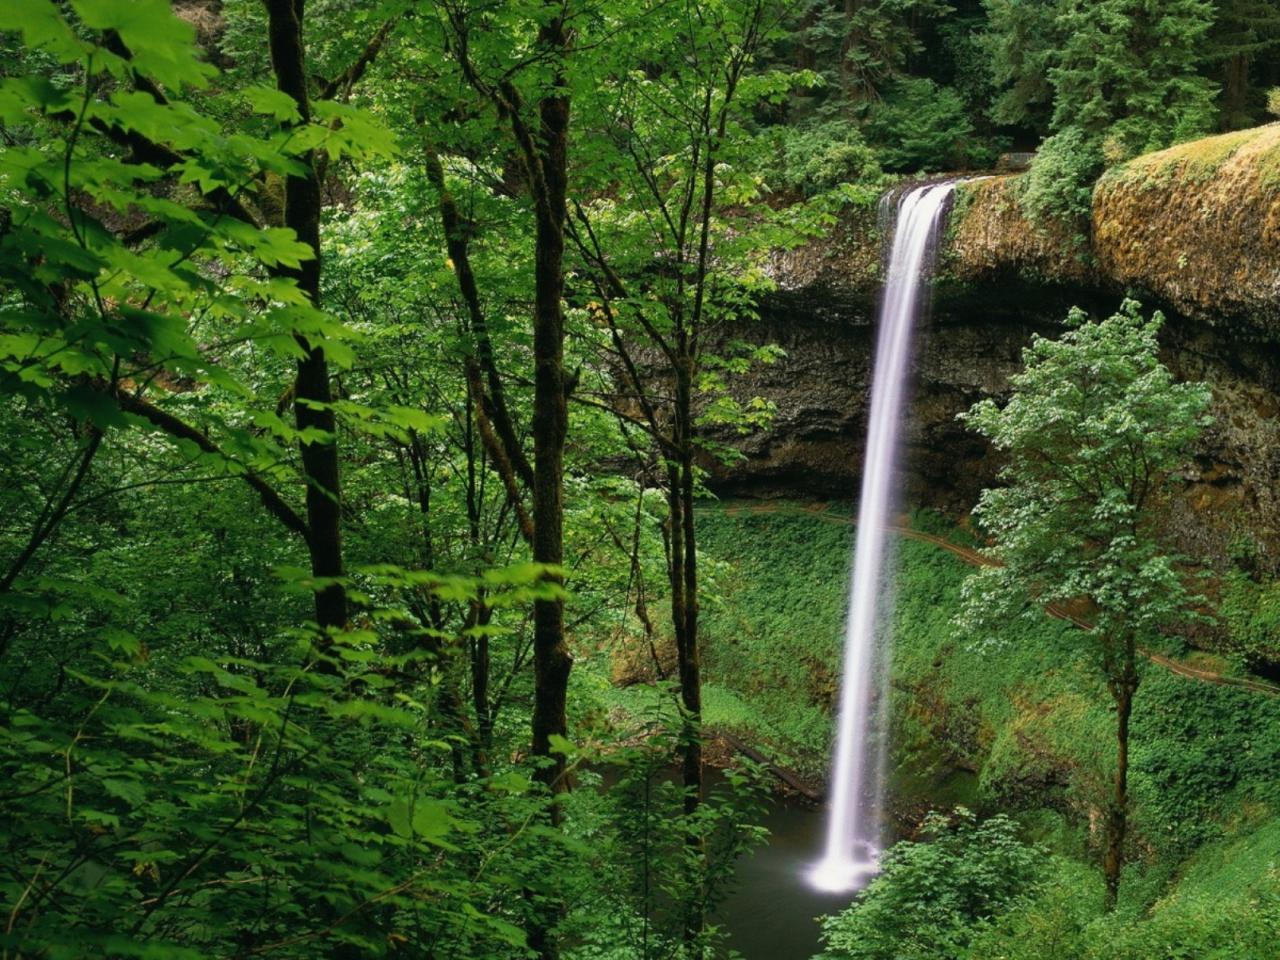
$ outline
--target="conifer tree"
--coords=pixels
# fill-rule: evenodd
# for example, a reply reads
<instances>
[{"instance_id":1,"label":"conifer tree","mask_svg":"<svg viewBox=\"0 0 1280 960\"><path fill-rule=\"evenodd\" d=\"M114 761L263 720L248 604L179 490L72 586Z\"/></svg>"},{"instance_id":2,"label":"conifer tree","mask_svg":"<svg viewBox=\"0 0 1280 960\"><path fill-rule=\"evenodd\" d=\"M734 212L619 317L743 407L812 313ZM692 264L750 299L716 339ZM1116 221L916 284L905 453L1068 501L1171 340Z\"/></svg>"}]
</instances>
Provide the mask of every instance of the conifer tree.
<instances>
[{"instance_id":1,"label":"conifer tree","mask_svg":"<svg viewBox=\"0 0 1280 960\"><path fill-rule=\"evenodd\" d=\"M1209 0L1163 0L1158 5L1142 0L1066 0L1056 20L1063 42L1055 66L1048 71L1055 95L1052 125L1058 131L1076 127L1091 137L1110 141L1112 150L1126 155L1165 146L1201 133L1211 125L1214 84L1195 73L1214 17Z\"/></svg>"}]
</instances>

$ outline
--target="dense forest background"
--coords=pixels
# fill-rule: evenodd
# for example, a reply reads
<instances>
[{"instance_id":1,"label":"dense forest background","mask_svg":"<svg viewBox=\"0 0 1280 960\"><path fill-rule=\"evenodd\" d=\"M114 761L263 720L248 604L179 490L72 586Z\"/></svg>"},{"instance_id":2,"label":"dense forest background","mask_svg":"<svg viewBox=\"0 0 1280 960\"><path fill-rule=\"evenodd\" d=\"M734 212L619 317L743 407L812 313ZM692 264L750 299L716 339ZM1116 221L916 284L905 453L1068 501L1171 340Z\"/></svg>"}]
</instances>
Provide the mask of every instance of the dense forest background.
<instances>
[{"instance_id":1,"label":"dense forest background","mask_svg":"<svg viewBox=\"0 0 1280 960\"><path fill-rule=\"evenodd\" d=\"M1111 165L1184 139L1263 124L1280 112L1280 10L1270 0L843 0L567 0L563 1L30 0L0 3L0 944L4 957L724 957L719 914L739 856L764 840L758 822L776 771L747 760L710 779L711 725L776 736L786 768L821 767L829 742L831 692L796 693L834 659L848 542L783 525L741 537L717 515L703 522L709 464L733 469L733 437L769 428L773 405L733 388L748 371L783 361L782 350L729 337L770 292L775 254L822 240L838 216L911 176L1032 163L1018 197L1032 221L1084 232L1092 184ZM1269 822L1276 716L1245 693L1182 695L1156 681L1161 723L1142 715L1139 784L1195 784L1175 812L1151 798L1131 838L1120 912L1107 911L1085 777L1071 803L1043 800L1053 778L1032 766L967 804L996 817L915 818L920 838L869 904L829 921L829 957L1271 956L1280 908L1275 868L1211 848L1233 868L1238 912L1179 901L1156 923L1148 912L1190 857L1235 822ZM962 573L907 554L906 582L931 603L906 608L903 679L919 692L951 644ZM1280 663L1276 591L1243 557L1223 593L1236 667L1267 670ZM1062 664L1026 657L1073 719L1062 738L1109 744L1103 681L1060 689ZM1231 753L1158 752L1185 711L1231 740ZM999 727L1010 687L994 676L964 702ZM1056 631L1014 635L1018 650L1042 650ZM920 514L921 528L952 537L955 519ZM903 923L925 901L943 910ZM928 738L912 714L911 744Z\"/></svg>"}]
</instances>

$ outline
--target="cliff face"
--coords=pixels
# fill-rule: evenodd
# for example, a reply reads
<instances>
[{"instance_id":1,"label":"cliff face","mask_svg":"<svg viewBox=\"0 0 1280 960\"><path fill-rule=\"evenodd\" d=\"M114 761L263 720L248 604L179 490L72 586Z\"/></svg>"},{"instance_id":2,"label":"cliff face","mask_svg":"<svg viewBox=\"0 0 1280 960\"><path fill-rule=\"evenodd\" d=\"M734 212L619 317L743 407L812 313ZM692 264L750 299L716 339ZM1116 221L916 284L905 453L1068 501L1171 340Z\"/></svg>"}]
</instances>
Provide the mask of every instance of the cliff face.
<instances>
[{"instance_id":1,"label":"cliff face","mask_svg":"<svg viewBox=\"0 0 1280 960\"><path fill-rule=\"evenodd\" d=\"M806 496L854 500L860 483L873 342L870 325L822 320L787 311L770 313L765 323L736 333L783 346L788 356L773 366L756 369L734 386L743 399L762 395L778 405L772 427L735 441L747 459L726 468L712 465L712 485L723 492L761 496ZM1213 386L1215 422L1198 444L1180 496L1167 506L1171 524L1182 550L1197 556L1224 559L1243 541L1253 541L1267 569L1280 569L1280 355L1273 344L1237 344L1222 333L1173 318L1166 324L1164 359L1180 378L1203 380ZM993 483L999 462L983 441L963 429L955 417L982 397L1005 395L1010 375L1019 369L1022 349L1034 333L1054 334L1061 314L1029 311L1023 322L952 307L938 310L921 335L914 365L915 389L906 432L907 445L901 482L907 501L961 512L972 506L982 488Z\"/></svg>"},{"instance_id":2,"label":"cliff face","mask_svg":"<svg viewBox=\"0 0 1280 960\"><path fill-rule=\"evenodd\" d=\"M1203 139L1137 158L1110 171L1095 188L1088 236L1073 236L1070 229L1028 223L1018 204L1021 176L990 177L962 185L942 267L943 279L979 285L1016 278L1043 284L1087 288L1117 295L1127 293L1202 323L1227 325L1237 338L1280 341L1280 123L1264 127Z\"/></svg>"},{"instance_id":3,"label":"cliff face","mask_svg":"<svg viewBox=\"0 0 1280 960\"><path fill-rule=\"evenodd\" d=\"M1272 151L1280 150L1280 125L1144 156L1106 177L1095 193L1092 249L1082 238L1034 229L1020 214L1017 177L995 177L966 184L957 200L940 260L932 315L920 332L902 483L908 502L965 510L994 478L999 463L982 442L962 429L955 416L983 396L1002 396L1032 334L1054 335L1071 304L1098 313L1114 310L1126 292L1165 310L1164 359L1180 378L1206 380L1213 388L1215 423L1200 442L1179 497L1168 508L1170 527L1184 551L1222 560L1243 541L1253 541L1265 569L1280 570L1280 187L1265 189ZM713 486L731 493L855 498L860 480L880 272L880 231L873 210L848 214L826 242L780 256L773 266L780 290L766 303L761 321L730 335L783 346L788 356L773 366L755 369L734 386L743 399L762 395L778 404L772 428L735 441L747 459L726 469L711 465Z\"/></svg>"},{"instance_id":4,"label":"cliff face","mask_svg":"<svg viewBox=\"0 0 1280 960\"><path fill-rule=\"evenodd\" d=\"M1184 315L1210 321L1251 321L1260 335L1280 341L1280 123L1210 138L1139 157L1105 176L1094 193L1092 243L1101 270L1112 282L1152 293Z\"/></svg>"}]
</instances>

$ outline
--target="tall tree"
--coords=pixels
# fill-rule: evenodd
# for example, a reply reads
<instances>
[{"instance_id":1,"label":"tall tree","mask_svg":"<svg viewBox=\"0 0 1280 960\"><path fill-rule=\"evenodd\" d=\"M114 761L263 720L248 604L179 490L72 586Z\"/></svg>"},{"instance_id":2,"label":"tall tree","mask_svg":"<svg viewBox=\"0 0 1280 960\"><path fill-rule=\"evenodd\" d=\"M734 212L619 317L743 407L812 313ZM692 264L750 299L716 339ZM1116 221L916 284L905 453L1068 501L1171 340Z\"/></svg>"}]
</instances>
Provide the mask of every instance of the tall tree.
<instances>
[{"instance_id":1,"label":"tall tree","mask_svg":"<svg viewBox=\"0 0 1280 960\"><path fill-rule=\"evenodd\" d=\"M323 345L299 334L298 341L302 356L298 359L293 401L306 486L307 538L312 575L325 583L316 590L315 600L316 621L323 630L344 627L348 617L342 545L340 472L337 428L328 363ZM298 157L300 168L286 176L283 222L310 251L309 256L296 267L280 266L279 275L293 279L313 308L320 308L321 264L320 231L321 191L315 151L309 150ZM268 43L277 89L294 104L293 122L304 126L312 121L303 29L303 3L292 0L264 0L268 18Z\"/></svg>"},{"instance_id":2,"label":"tall tree","mask_svg":"<svg viewBox=\"0 0 1280 960\"><path fill-rule=\"evenodd\" d=\"M545 582L558 589L534 601L533 653L534 697L531 720L532 752L542 762L536 775L554 795L568 790L566 759L562 746L567 732L567 691L572 662L565 631L563 580L564 544L564 461L571 382L565 371L564 263L572 96L567 71L574 45L571 5L545 2L510 23L513 33L489 29L498 26L488 6L453 2L441 4L441 19L446 42L465 83L489 105L506 131L507 151L521 167L520 187L528 193L534 226L532 338L533 390L531 429L533 452L531 477L525 465L520 478L514 471L527 462L510 425L501 422L491 452L516 503L518 479L531 486L531 558L545 570ZM475 375L486 362L491 377L487 394L478 374L470 378L473 395L480 401L477 413L502 407L492 355L473 309L471 331L481 339L472 363ZM554 899L533 912L529 942L540 958L560 955L554 927L564 906ZM441 214L456 252L460 224L442 194ZM476 303L465 259L459 274L469 305ZM551 821L558 826L563 815L560 803L551 804ZM433 177L443 189L443 177L433 167Z\"/></svg>"},{"instance_id":3,"label":"tall tree","mask_svg":"<svg viewBox=\"0 0 1280 960\"><path fill-rule=\"evenodd\" d=\"M1208 47L1205 57L1208 64L1218 69L1221 83L1220 108L1220 126L1224 129L1235 129L1256 123L1261 113L1262 99L1253 69L1280 46L1280 7L1269 0L1214 0L1215 14L1213 27L1208 37Z\"/></svg>"},{"instance_id":4,"label":"tall tree","mask_svg":"<svg viewBox=\"0 0 1280 960\"><path fill-rule=\"evenodd\" d=\"M985 399L962 416L967 426L986 437L1008 461L999 476L1005 485L983 491L976 513L995 543L986 553L994 564L973 575L965 585L962 621L970 630L998 638L1001 624L1018 615L1039 616L1043 605L1087 602L1094 627L1082 636L1113 700L1116 713L1116 759L1112 790L1106 806L1104 869L1108 906L1115 904L1124 856L1128 807L1129 722L1139 679L1137 649L1165 627L1192 618L1203 599L1191 593L1173 555L1163 547L1159 519L1161 499L1176 481L1175 472L1187 456L1188 447L1208 421L1209 388L1199 383L1177 383L1158 357L1161 314L1145 320L1137 303L1128 300L1117 315L1092 323L1078 309L1069 316L1070 330L1058 341L1036 337L1024 353L1025 369L1011 379L1012 395L1004 406Z\"/></svg>"},{"instance_id":5,"label":"tall tree","mask_svg":"<svg viewBox=\"0 0 1280 960\"><path fill-rule=\"evenodd\" d=\"M993 81L1000 93L990 107L991 118L999 123L1027 127L1041 134L1047 131L1053 107L1053 89L1049 76L1061 39L1057 15L1061 0L984 0L988 21L982 37Z\"/></svg>"},{"instance_id":6,"label":"tall tree","mask_svg":"<svg viewBox=\"0 0 1280 960\"><path fill-rule=\"evenodd\" d=\"M548 4L516 29L528 28L534 56L525 63L514 47L499 48L512 38L501 36L476 39L492 21L489 10L460 3L442 4L443 30L465 82L495 109L523 172L522 185L528 191L535 231L533 276L534 300L532 319L534 401L531 422L533 457L531 476L519 477L531 485L533 561L546 566L549 583L562 583L563 543L563 469L569 384L564 362L564 252L569 170L568 153L571 100L566 68L574 43L568 7ZM535 699L532 721L532 750L546 762L538 775L554 793L567 789L564 755L553 744L567 733L566 696L572 661L565 638L563 594L534 601L534 655ZM499 431L501 463L513 471L527 460L515 440L515 431L504 425ZM495 410L502 396L491 381L487 396ZM481 361L491 360L492 354L481 345L477 353ZM451 223L450 232L456 242L459 223ZM559 806L554 806L553 819L559 822ZM441 215L450 218L447 205Z\"/></svg>"},{"instance_id":7,"label":"tall tree","mask_svg":"<svg viewBox=\"0 0 1280 960\"><path fill-rule=\"evenodd\" d=\"M1065 39L1048 74L1054 88L1054 130L1077 129L1094 138L1110 138L1127 155L1164 146L1200 134L1211 126L1214 85L1197 74L1205 41L1215 16L1210 0L1165 0L1157 5L1139 0L1064 0L1058 19L1058 35Z\"/></svg>"},{"instance_id":8,"label":"tall tree","mask_svg":"<svg viewBox=\"0 0 1280 960\"><path fill-rule=\"evenodd\" d=\"M1136 0L1054 0L1052 19L1036 0L993 2L993 70L1005 92L996 107L1010 118L1033 118L1044 96L1040 77L1046 70L1053 93L1050 127L1052 135L1041 144L1021 202L1034 219L1063 221L1083 228L1088 219L1092 186L1109 164L1201 134L1213 126L1215 85L1201 75L1206 37L1214 19L1210 0L1171 0L1157 4Z\"/></svg>"},{"instance_id":9,"label":"tall tree","mask_svg":"<svg viewBox=\"0 0 1280 960\"><path fill-rule=\"evenodd\" d=\"M739 404L727 388L727 378L754 362L772 360L773 350L747 348L721 336L727 321L750 314L761 276L753 271L764 248L785 235L770 229L768 216L741 216L758 188L743 152L752 143L743 121L753 107L790 89L787 75L756 70L755 58L779 21L783 7L768 0L718 0L655 6L624 55L664 66L642 71L622 71L590 120L595 122L584 147L595 158L590 170L601 177L596 196L576 203L569 227L589 289L579 291L577 300L605 332L598 389L581 391L585 401L616 411L642 465L652 465L651 481L663 489L668 509L664 524L671 623L675 642L682 728L679 746L686 814L693 815L703 801L702 690L699 627L701 589L695 508L703 462L718 453L709 426L748 426L768 413L766 405ZM706 902L695 884L687 905L686 938L693 943L702 936Z\"/></svg>"},{"instance_id":10,"label":"tall tree","mask_svg":"<svg viewBox=\"0 0 1280 960\"><path fill-rule=\"evenodd\" d=\"M893 81L904 74L912 58L919 55L925 47L921 35L925 25L951 13L951 5L944 0L809 0L802 10L793 38L800 54L799 65L817 70L826 78L829 88L841 96L828 99L828 107L834 111L863 105L877 99Z\"/></svg>"}]
</instances>

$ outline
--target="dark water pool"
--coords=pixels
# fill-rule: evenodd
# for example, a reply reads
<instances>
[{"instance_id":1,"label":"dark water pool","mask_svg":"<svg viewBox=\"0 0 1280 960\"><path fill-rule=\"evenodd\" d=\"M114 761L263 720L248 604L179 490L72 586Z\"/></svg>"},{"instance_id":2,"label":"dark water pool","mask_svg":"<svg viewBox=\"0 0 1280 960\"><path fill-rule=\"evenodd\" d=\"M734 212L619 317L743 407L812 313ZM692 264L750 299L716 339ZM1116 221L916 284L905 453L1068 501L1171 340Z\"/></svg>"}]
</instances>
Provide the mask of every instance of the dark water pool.
<instances>
[{"instance_id":1,"label":"dark water pool","mask_svg":"<svg viewBox=\"0 0 1280 960\"><path fill-rule=\"evenodd\" d=\"M836 912L851 902L852 894L833 895L812 889L805 880L805 871L819 858L823 837L824 817L822 808L778 802L773 805L763 824L771 831L766 843L738 862L736 892L722 904L715 917L729 932L728 944L747 960L808 960L820 950L818 915Z\"/></svg>"},{"instance_id":2,"label":"dark water pool","mask_svg":"<svg viewBox=\"0 0 1280 960\"><path fill-rule=\"evenodd\" d=\"M771 831L766 843L738 862L736 892L724 902L715 917L729 933L729 945L747 960L810 960L820 947L818 916L838 912L853 901L854 894L832 894L814 890L806 881L805 872L818 859L824 839L825 808L774 799L762 824ZM918 751L895 771L889 791L890 809L949 809L958 804L974 806L978 793L978 780L972 772L949 766L942 757Z\"/></svg>"}]
</instances>

